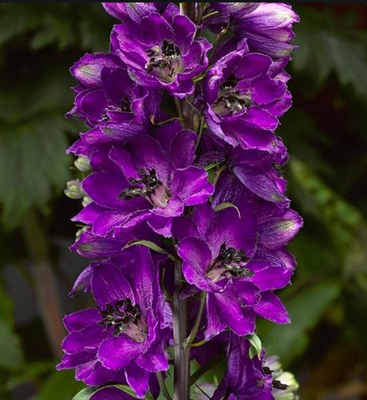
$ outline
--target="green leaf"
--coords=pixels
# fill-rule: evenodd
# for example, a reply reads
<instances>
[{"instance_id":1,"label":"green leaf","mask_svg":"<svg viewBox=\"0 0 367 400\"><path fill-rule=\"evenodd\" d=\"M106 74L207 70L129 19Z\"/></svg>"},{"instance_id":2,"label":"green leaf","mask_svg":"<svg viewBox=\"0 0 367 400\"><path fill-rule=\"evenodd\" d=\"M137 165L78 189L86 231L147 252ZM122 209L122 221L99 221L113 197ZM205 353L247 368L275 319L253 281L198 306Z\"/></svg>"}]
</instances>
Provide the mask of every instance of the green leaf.
<instances>
[{"instance_id":1,"label":"green leaf","mask_svg":"<svg viewBox=\"0 0 367 400\"><path fill-rule=\"evenodd\" d=\"M345 85L350 83L356 92L367 98L367 71L366 50L364 44L360 42L356 42L350 31L346 27L341 27L332 12L319 13L318 11L308 8L300 7L300 13L303 22L295 27L295 42L300 48L294 53L292 64L295 69L301 70L305 69L310 71L315 79L321 84L333 70L335 71L341 83Z\"/></svg>"},{"instance_id":2,"label":"green leaf","mask_svg":"<svg viewBox=\"0 0 367 400\"><path fill-rule=\"evenodd\" d=\"M18 386L25 383L40 380L41 376L52 371L55 371L55 361L36 361L34 362L28 362L23 364L21 370L15 374L9 379L7 381L5 386L7 390L12 391Z\"/></svg>"},{"instance_id":3,"label":"green leaf","mask_svg":"<svg viewBox=\"0 0 367 400\"><path fill-rule=\"evenodd\" d=\"M19 338L4 319L0 317L0 367L9 370L14 371L22 367L23 361L23 356L22 352Z\"/></svg>"},{"instance_id":4,"label":"green leaf","mask_svg":"<svg viewBox=\"0 0 367 400\"><path fill-rule=\"evenodd\" d=\"M14 322L13 309L13 302L11 298L10 298L1 284L0 285L0 318L1 318L9 325L7 326L13 327Z\"/></svg>"},{"instance_id":5,"label":"green leaf","mask_svg":"<svg viewBox=\"0 0 367 400\"><path fill-rule=\"evenodd\" d=\"M345 200L339 196L330 188L305 164L294 157L290 162L291 173L301 190L300 201L303 204L302 198L307 199L304 203L306 209L310 212L318 219L322 220L327 228L333 236L335 241L346 249L357 239L356 235L356 231L365 230L366 224L360 212Z\"/></svg>"},{"instance_id":6,"label":"green leaf","mask_svg":"<svg viewBox=\"0 0 367 400\"><path fill-rule=\"evenodd\" d=\"M141 245L145 246L158 253L163 254L169 254L169 257L174 259L174 256L170 254L165 250L159 246L155 243L151 241L147 240L133 240L135 241L131 241L126 244L123 249L125 249L135 245Z\"/></svg>"},{"instance_id":7,"label":"green leaf","mask_svg":"<svg viewBox=\"0 0 367 400\"><path fill-rule=\"evenodd\" d=\"M264 329L264 324L259 326L259 331L265 330L261 334L262 339L268 355L279 355L283 365L286 366L304 351L308 343L308 337L307 333L315 326L322 316L330 302L338 296L340 289L339 284L331 281L318 284L301 292L291 300L284 303L292 319L292 323L288 325L272 325L268 330Z\"/></svg>"},{"instance_id":8,"label":"green leaf","mask_svg":"<svg viewBox=\"0 0 367 400\"><path fill-rule=\"evenodd\" d=\"M262 348L262 344L260 338L254 332L254 334L246 336L247 339L249 340L250 344L249 354L251 359L256 355L260 358Z\"/></svg>"},{"instance_id":9,"label":"green leaf","mask_svg":"<svg viewBox=\"0 0 367 400\"><path fill-rule=\"evenodd\" d=\"M125 385L112 385L115 387L126 393L135 398L138 398L133 390L129 387ZM145 398L147 400L154 400L154 399L151 395L147 394L146 393Z\"/></svg>"},{"instance_id":10,"label":"green leaf","mask_svg":"<svg viewBox=\"0 0 367 400\"><path fill-rule=\"evenodd\" d=\"M228 202L223 202L225 203L218 204L214 209L216 212L221 211L228 208L233 208L237 211L239 218L241 218L241 214L240 211L236 205L232 203Z\"/></svg>"},{"instance_id":11,"label":"green leaf","mask_svg":"<svg viewBox=\"0 0 367 400\"><path fill-rule=\"evenodd\" d=\"M93 394L101 390L100 388L92 387L88 387L81 390L81 391L74 396L72 400L89 400Z\"/></svg>"},{"instance_id":12,"label":"green leaf","mask_svg":"<svg viewBox=\"0 0 367 400\"><path fill-rule=\"evenodd\" d=\"M42 386L41 390L37 396L36 396L31 400L60 400L71 399L73 395L83 387L86 385L83 382L77 381L74 379L75 372L71 370L64 370L62 371L54 371Z\"/></svg>"},{"instance_id":13,"label":"green leaf","mask_svg":"<svg viewBox=\"0 0 367 400\"><path fill-rule=\"evenodd\" d=\"M28 209L34 206L39 208L44 207L54 191L61 193L69 176L69 157L64 154L68 144L66 139L65 132L70 126L62 116L49 116L41 118L35 119L19 124L5 124L0 127L1 134L0 139L0 202L3 206L2 222L9 229L21 224L23 218Z\"/></svg>"}]
</instances>

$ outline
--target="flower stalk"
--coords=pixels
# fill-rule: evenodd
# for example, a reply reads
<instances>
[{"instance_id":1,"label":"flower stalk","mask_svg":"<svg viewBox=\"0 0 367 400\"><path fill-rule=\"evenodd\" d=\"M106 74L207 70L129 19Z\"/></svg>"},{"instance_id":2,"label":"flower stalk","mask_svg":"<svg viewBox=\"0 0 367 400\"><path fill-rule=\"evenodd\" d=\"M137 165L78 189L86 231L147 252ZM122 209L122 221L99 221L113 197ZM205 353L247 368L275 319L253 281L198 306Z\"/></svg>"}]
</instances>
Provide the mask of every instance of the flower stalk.
<instances>
[{"instance_id":1,"label":"flower stalk","mask_svg":"<svg viewBox=\"0 0 367 400\"><path fill-rule=\"evenodd\" d=\"M173 318L174 358L174 400L189 400L190 396L190 349L186 340L188 333L188 303L187 299L179 298L186 285L182 272L182 264L181 260L175 262L175 269L174 274L175 288L173 300Z\"/></svg>"}]
</instances>

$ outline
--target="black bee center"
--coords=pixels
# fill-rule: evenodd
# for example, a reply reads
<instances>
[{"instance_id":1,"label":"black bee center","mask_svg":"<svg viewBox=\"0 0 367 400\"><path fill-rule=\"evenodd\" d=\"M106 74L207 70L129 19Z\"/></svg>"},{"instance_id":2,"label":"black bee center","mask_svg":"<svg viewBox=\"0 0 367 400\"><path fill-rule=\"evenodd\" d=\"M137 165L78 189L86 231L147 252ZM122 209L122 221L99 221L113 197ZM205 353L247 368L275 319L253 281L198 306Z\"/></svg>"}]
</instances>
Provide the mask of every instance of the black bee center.
<instances>
[{"instance_id":1,"label":"black bee center","mask_svg":"<svg viewBox=\"0 0 367 400\"><path fill-rule=\"evenodd\" d=\"M132 186L123 190L119 196L119 197L125 199L123 200L128 200L135 197L140 196L145 196L153 193L158 187L162 185L162 182L157 178L156 174L155 169L147 170L143 170L139 172L140 179L129 178L129 182Z\"/></svg>"},{"instance_id":2,"label":"black bee center","mask_svg":"<svg viewBox=\"0 0 367 400\"><path fill-rule=\"evenodd\" d=\"M232 275L238 277L238 276L245 277L250 277L254 273L247 268L242 265L248 261L248 259L243 250L238 251L231 247L227 249L225 243L223 243L220 249L219 255L217 259L222 267L223 267Z\"/></svg>"},{"instance_id":3,"label":"black bee center","mask_svg":"<svg viewBox=\"0 0 367 400\"><path fill-rule=\"evenodd\" d=\"M100 313L103 319L97 324L115 328L114 329L113 335L116 336L123 332L129 323L137 324L140 319L141 315L140 307L137 305L133 306L130 299L126 299L122 300L118 300L112 304L111 303L107 303L104 310L100 310Z\"/></svg>"},{"instance_id":4,"label":"black bee center","mask_svg":"<svg viewBox=\"0 0 367 400\"><path fill-rule=\"evenodd\" d=\"M252 102L251 94L248 90L245 94L236 89L238 81L232 73L220 87L218 97L214 105L217 110L222 114L227 115L234 114L240 112L244 110L247 111L253 103Z\"/></svg>"},{"instance_id":5,"label":"black bee center","mask_svg":"<svg viewBox=\"0 0 367 400\"><path fill-rule=\"evenodd\" d=\"M148 61L145 67L148 73L151 73L155 69L164 70L171 79L175 73L175 67L174 62L180 58L181 54L179 49L171 40L163 39L161 47L155 46L145 51L148 57Z\"/></svg>"},{"instance_id":6,"label":"black bee center","mask_svg":"<svg viewBox=\"0 0 367 400\"><path fill-rule=\"evenodd\" d=\"M121 100L120 107L122 111L127 112L131 112L130 103L129 98L126 96L124 96Z\"/></svg>"}]
</instances>

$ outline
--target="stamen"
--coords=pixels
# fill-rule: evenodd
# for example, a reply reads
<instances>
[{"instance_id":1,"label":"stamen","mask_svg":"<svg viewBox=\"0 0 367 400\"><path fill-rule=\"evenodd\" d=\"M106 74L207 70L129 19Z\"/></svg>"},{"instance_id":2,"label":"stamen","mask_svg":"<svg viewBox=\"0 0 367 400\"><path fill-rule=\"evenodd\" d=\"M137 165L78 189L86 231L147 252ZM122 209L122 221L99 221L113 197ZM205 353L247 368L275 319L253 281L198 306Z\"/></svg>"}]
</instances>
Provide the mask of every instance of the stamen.
<instances>
[{"instance_id":1,"label":"stamen","mask_svg":"<svg viewBox=\"0 0 367 400\"><path fill-rule=\"evenodd\" d=\"M145 196L150 194L154 192L158 187L162 185L162 182L157 178L156 174L155 169L152 169L147 171L143 170L139 172L141 179L137 179L131 178L129 179L129 183L135 186L128 188L124 189L118 197L125 199L123 200L128 200L135 197L140 196ZM145 185L145 187L140 187L135 185Z\"/></svg>"},{"instance_id":2,"label":"stamen","mask_svg":"<svg viewBox=\"0 0 367 400\"><path fill-rule=\"evenodd\" d=\"M158 69L160 73L161 78L172 78L177 71L179 65L180 55L180 50L172 41L163 39L161 48L157 45L145 51L149 59L145 66L146 69L149 74L153 72L153 70Z\"/></svg>"},{"instance_id":3,"label":"stamen","mask_svg":"<svg viewBox=\"0 0 367 400\"><path fill-rule=\"evenodd\" d=\"M134 186L125 189L120 193L119 197L125 200L129 200L133 198L138 196L142 196L149 200L153 206L158 207L165 208L167 205L170 198L170 194L168 189L164 186L162 181L160 181L156 175L155 168L147 171L143 170L139 172L141 179L130 178L129 183Z\"/></svg>"},{"instance_id":4,"label":"stamen","mask_svg":"<svg viewBox=\"0 0 367 400\"><path fill-rule=\"evenodd\" d=\"M277 389L284 390L286 390L288 387L288 385L282 383L278 380L273 380L272 382L272 386Z\"/></svg>"},{"instance_id":5,"label":"stamen","mask_svg":"<svg viewBox=\"0 0 367 400\"><path fill-rule=\"evenodd\" d=\"M140 308L138 305L133 306L130 299L128 298L124 300L118 300L113 304L107 303L104 310L100 310L100 312L102 319L97 325L105 325L107 329L107 327L113 327L114 329L113 335L117 336L126 330L131 323L137 325L141 317L141 313Z\"/></svg>"},{"instance_id":6,"label":"stamen","mask_svg":"<svg viewBox=\"0 0 367 400\"><path fill-rule=\"evenodd\" d=\"M243 250L238 251L231 247L227 249L224 242L221 246L220 251L218 256L211 265L207 273L207 277L216 282L221 278L229 275L235 277L250 277L255 273L244 266L248 260Z\"/></svg>"},{"instance_id":7,"label":"stamen","mask_svg":"<svg viewBox=\"0 0 367 400\"><path fill-rule=\"evenodd\" d=\"M218 258L221 262L224 267L228 270L231 275L238 277L238 276L245 277L251 277L254 273L247 268L245 268L243 264L247 263L248 260L243 250L238 251L231 247L227 249L225 243L223 243L220 249L220 252Z\"/></svg>"},{"instance_id":8,"label":"stamen","mask_svg":"<svg viewBox=\"0 0 367 400\"><path fill-rule=\"evenodd\" d=\"M238 82L238 81L232 73L220 87L218 97L214 105L215 110L219 113L223 115L233 114L238 113L244 110L246 111L250 108L253 103L252 101L251 94L249 91L242 93L235 88Z\"/></svg>"}]
</instances>

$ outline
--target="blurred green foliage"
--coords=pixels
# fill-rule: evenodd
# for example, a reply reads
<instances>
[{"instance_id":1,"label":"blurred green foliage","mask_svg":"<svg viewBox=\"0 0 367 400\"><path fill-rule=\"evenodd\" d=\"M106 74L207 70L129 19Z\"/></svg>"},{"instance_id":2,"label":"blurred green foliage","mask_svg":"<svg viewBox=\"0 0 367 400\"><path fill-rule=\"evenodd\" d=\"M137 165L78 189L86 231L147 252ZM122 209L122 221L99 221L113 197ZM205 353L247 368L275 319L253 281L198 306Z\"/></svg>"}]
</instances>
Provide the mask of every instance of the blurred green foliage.
<instances>
[{"instance_id":1,"label":"blurred green foliage","mask_svg":"<svg viewBox=\"0 0 367 400\"><path fill-rule=\"evenodd\" d=\"M290 247L299 263L292 285L279 294L291 313L292 325L276 326L259 320L259 335L269 354L280 354L284 365L295 373L301 384L303 399L362 399L367 385L366 347L367 317L367 93L367 5L355 3L294 3L293 7L300 14L301 22L295 27L297 50L287 70L292 76L289 86L294 100L292 109L284 116L278 134L283 137L292 159L284 170L293 207L304 217L304 227ZM64 201L62 191L71 174L72 160L64 151L84 128L80 123L63 119L65 114L73 105L73 95L70 87L75 84L69 74L69 67L86 52L108 51L109 32L116 21L105 12L99 3L0 3L0 10L0 166L1 246L2 270L9 263L16 265L27 276L20 263L32 258L23 226L30 212L36 212L47 239L62 235L72 244L75 227L64 222L75 213L70 202ZM7 294L4 279L0 275L0 396L5 400L20 386L26 383L33 388L33 400L53 399L60 400L69 399L84 386L73 380L73 371L53 372L56 361L50 351L38 354L37 349L46 333L37 333L40 341L31 352L26 337L34 329L42 329L41 325L23 327L18 333L12 314L13 302ZM58 265L57 254L51 253L52 265ZM358 389L349 385L356 381L362 384ZM343 393L349 393L351 397L337 397Z\"/></svg>"}]
</instances>

